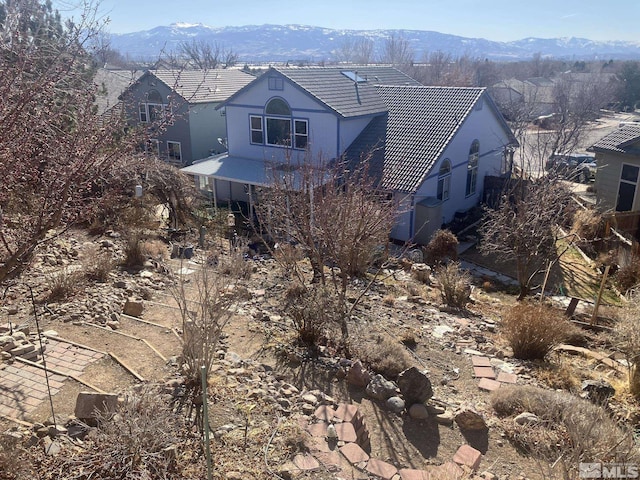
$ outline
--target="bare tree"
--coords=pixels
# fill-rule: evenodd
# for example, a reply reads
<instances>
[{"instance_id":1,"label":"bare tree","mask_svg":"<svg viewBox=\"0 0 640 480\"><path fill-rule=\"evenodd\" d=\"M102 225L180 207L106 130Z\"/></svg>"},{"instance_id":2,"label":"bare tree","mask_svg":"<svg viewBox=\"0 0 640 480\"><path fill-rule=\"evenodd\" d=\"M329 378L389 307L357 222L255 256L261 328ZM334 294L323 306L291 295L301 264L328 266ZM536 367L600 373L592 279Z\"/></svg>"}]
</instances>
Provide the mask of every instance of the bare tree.
<instances>
[{"instance_id":1,"label":"bare tree","mask_svg":"<svg viewBox=\"0 0 640 480\"><path fill-rule=\"evenodd\" d=\"M397 66L405 66L412 65L414 61L414 52L406 38L392 34L384 43L380 57L380 62Z\"/></svg>"},{"instance_id":2,"label":"bare tree","mask_svg":"<svg viewBox=\"0 0 640 480\"><path fill-rule=\"evenodd\" d=\"M336 58L338 62L349 63L364 65L373 63L374 59L374 42L370 39L363 37L345 37L339 48L335 52Z\"/></svg>"},{"instance_id":3,"label":"bare tree","mask_svg":"<svg viewBox=\"0 0 640 480\"><path fill-rule=\"evenodd\" d=\"M379 248L385 245L396 215L395 207L376 189L374 180L365 167L352 168L344 162L329 166L323 164L315 167L310 160L299 164L274 166L273 185L260 193L261 201L258 207L258 217L262 226L272 240L278 242L279 247L273 253L290 275L295 277L306 293L313 293L306 287L307 279L297 257L290 252L293 248L310 261L314 274L313 280L327 294L321 297L324 312L329 301L340 325L343 341L348 337L348 316L354 305L347 302L347 290L351 279L364 274L380 253Z\"/></svg>"},{"instance_id":4,"label":"bare tree","mask_svg":"<svg viewBox=\"0 0 640 480\"><path fill-rule=\"evenodd\" d=\"M508 183L503 195L495 209L487 208L480 229L482 239L479 248L483 254L492 255L504 262L513 262L515 268L520 289L519 299L526 297L533 287L533 283L537 275L549 268L559 259L563 251L558 251L557 242L561 235L558 227L566 218L571 197L571 193L563 183L552 177L546 176L533 181L519 180Z\"/></svg>"},{"instance_id":5,"label":"bare tree","mask_svg":"<svg viewBox=\"0 0 640 480\"><path fill-rule=\"evenodd\" d=\"M217 42L212 43L204 40L193 39L191 42L182 42L179 46L179 58L182 58L186 67L206 70L220 68L228 68L236 65L238 61L238 54L231 49L229 49Z\"/></svg>"},{"instance_id":6,"label":"bare tree","mask_svg":"<svg viewBox=\"0 0 640 480\"><path fill-rule=\"evenodd\" d=\"M96 114L94 100L97 87L93 83L93 70L85 48L100 27L93 19L94 8L88 3L79 23L62 26L58 16L48 4L30 1L5 3L0 31L0 94L3 99L0 109L0 129L3 133L0 144L0 282L19 275L30 262L38 246L50 240L55 232L88 218L100 209L101 200L109 192L105 185L100 186L101 179L133 149L133 143L124 133L124 117L114 114L107 122Z\"/></svg>"}]
</instances>

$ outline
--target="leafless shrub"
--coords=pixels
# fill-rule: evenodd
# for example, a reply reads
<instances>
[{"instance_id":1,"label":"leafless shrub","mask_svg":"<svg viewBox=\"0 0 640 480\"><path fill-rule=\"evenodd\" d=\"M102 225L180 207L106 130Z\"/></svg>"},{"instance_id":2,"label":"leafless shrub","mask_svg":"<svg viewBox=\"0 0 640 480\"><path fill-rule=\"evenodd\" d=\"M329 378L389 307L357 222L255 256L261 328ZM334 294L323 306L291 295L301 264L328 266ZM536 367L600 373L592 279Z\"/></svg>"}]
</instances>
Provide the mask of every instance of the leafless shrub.
<instances>
[{"instance_id":1,"label":"leafless shrub","mask_svg":"<svg viewBox=\"0 0 640 480\"><path fill-rule=\"evenodd\" d=\"M615 285L623 292L627 292L640 284L640 259L637 255L633 255L627 262L620 266L614 277Z\"/></svg>"},{"instance_id":2,"label":"leafless shrub","mask_svg":"<svg viewBox=\"0 0 640 480\"><path fill-rule=\"evenodd\" d=\"M581 209L577 209L573 217L572 228L572 233L577 235L584 241L592 241L603 235L604 231L604 226L602 216L597 212L593 210Z\"/></svg>"},{"instance_id":3,"label":"leafless shrub","mask_svg":"<svg viewBox=\"0 0 640 480\"><path fill-rule=\"evenodd\" d=\"M167 259L169 255L168 247L166 243L159 239L146 239L142 241L141 248L142 253L147 257L162 261Z\"/></svg>"},{"instance_id":4,"label":"leafless shrub","mask_svg":"<svg viewBox=\"0 0 640 480\"><path fill-rule=\"evenodd\" d=\"M82 271L65 268L57 273L51 275L48 279L48 284L49 292L47 296L47 300L52 301L62 301L76 294L81 289L82 281Z\"/></svg>"},{"instance_id":5,"label":"leafless shrub","mask_svg":"<svg viewBox=\"0 0 640 480\"><path fill-rule=\"evenodd\" d=\"M202 478L206 477L203 458L189 458L200 449L200 436L186 425L184 417L175 413L159 392L151 388L144 388L139 392L129 392L114 414L100 416L95 436L89 437L91 448L84 448L70 456L59 456L60 466L68 477L83 480L98 478L109 480L140 480L153 479L166 480L180 478Z\"/></svg>"},{"instance_id":6,"label":"leafless shrub","mask_svg":"<svg viewBox=\"0 0 640 480\"><path fill-rule=\"evenodd\" d=\"M200 398L202 391L201 367L205 367L205 373L209 375L219 347L220 338L224 327L231 318L236 310L238 299L234 292L235 288L240 286L238 277L221 274L206 266L202 266L195 273L178 276L172 288L172 294L180 309L183 335L182 360L182 373L185 378L185 384L192 403L191 407L196 409L196 420L200 419L199 412L201 405Z\"/></svg>"},{"instance_id":7,"label":"leafless shrub","mask_svg":"<svg viewBox=\"0 0 640 480\"><path fill-rule=\"evenodd\" d=\"M127 236L124 248L124 258L122 261L122 266L134 268L142 266L147 258L142 247L142 234L138 231L133 231Z\"/></svg>"},{"instance_id":8,"label":"leafless shrub","mask_svg":"<svg viewBox=\"0 0 640 480\"><path fill-rule=\"evenodd\" d=\"M457 255L458 239L450 230L437 230L429 242L424 248L425 262L432 266L434 266L445 263L449 260L457 261Z\"/></svg>"},{"instance_id":9,"label":"leafless shrub","mask_svg":"<svg viewBox=\"0 0 640 480\"><path fill-rule=\"evenodd\" d=\"M404 346L395 339L386 334L380 334L373 337L366 338L366 337L355 339L351 348L355 356L364 362L375 372L381 374L387 378L394 379L403 371L410 367L412 363L412 358L406 350Z\"/></svg>"},{"instance_id":10,"label":"leafless shrub","mask_svg":"<svg viewBox=\"0 0 640 480\"><path fill-rule=\"evenodd\" d=\"M552 462L552 466L546 465L545 469L557 477L568 479L575 478L579 462L636 462L638 458L630 432L620 429L602 407L564 392L551 391L531 386L511 386L494 391L491 399L492 405L497 414L502 417L510 417L526 411L535 414L541 421L536 425L517 425L509 421L503 423L507 437L523 450L541 460Z\"/></svg>"},{"instance_id":11,"label":"leafless shrub","mask_svg":"<svg viewBox=\"0 0 640 480\"><path fill-rule=\"evenodd\" d=\"M501 333L513 350L514 357L522 359L542 359L557 345L565 340L571 331L571 325L561 312L545 304L533 303L523 303L514 306L505 312L501 325Z\"/></svg>"},{"instance_id":12,"label":"leafless shrub","mask_svg":"<svg viewBox=\"0 0 640 480\"><path fill-rule=\"evenodd\" d=\"M83 268L85 276L89 281L104 282L109 278L109 273L112 272L116 265L116 262L109 252L100 252L95 249L91 249L83 259Z\"/></svg>"},{"instance_id":13,"label":"leafless shrub","mask_svg":"<svg viewBox=\"0 0 640 480\"><path fill-rule=\"evenodd\" d=\"M339 329L340 319L340 306L336 304L336 298L319 285L318 287L306 289L295 301L291 301L288 305L287 309L294 323L298 341L303 345L310 347L314 347L320 345L323 339L335 337L332 331Z\"/></svg>"},{"instance_id":14,"label":"leafless shrub","mask_svg":"<svg viewBox=\"0 0 640 480\"><path fill-rule=\"evenodd\" d=\"M450 307L462 310L470 300L470 295L471 291L470 286L471 278L469 273L461 269L458 263L452 262L437 269L435 277L440 285L442 298L446 305Z\"/></svg>"}]
</instances>

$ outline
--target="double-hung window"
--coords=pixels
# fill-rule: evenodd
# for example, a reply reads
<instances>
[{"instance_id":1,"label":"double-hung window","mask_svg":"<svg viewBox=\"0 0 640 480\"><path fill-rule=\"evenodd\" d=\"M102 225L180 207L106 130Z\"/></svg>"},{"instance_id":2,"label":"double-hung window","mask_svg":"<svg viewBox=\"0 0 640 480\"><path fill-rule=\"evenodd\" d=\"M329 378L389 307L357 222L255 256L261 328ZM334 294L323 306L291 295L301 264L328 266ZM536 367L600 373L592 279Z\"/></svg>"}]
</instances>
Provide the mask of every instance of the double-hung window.
<instances>
[{"instance_id":1,"label":"double-hung window","mask_svg":"<svg viewBox=\"0 0 640 480\"><path fill-rule=\"evenodd\" d=\"M299 149L306 149L308 142L308 123L306 120L302 120L294 119L294 148Z\"/></svg>"},{"instance_id":2,"label":"double-hung window","mask_svg":"<svg viewBox=\"0 0 640 480\"><path fill-rule=\"evenodd\" d=\"M262 116L250 116L250 124L251 144L263 144L264 142L263 120Z\"/></svg>"},{"instance_id":3,"label":"double-hung window","mask_svg":"<svg viewBox=\"0 0 640 480\"><path fill-rule=\"evenodd\" d=\"M443 201L448 200L449 198L450 187L451 171L451 164L449 159L445 159L442 164L439 170L438 176L437 193L437 199Z\"/></svg>"},{"instance_id":4,"label":"double-hung window","mask_svg":"<svg viewBox=\"0 0 640 480\"><path fill-rule=\"evenodd\" d=\"M273 98L266 105L264 115L250 115L250 140L251 144L292 147L296 149L306 149L308 145L309 129L308 120L293 118L291 110L287 103L283 100L279 98Z\"/></svg>"},{"instance_id":5,"label":"double-hung window","mask_svg":"<svg viewBox=\"0 0 640 480\"><path fill-rule=\"evenodd\" d=\"M168 161L172 163L182 163L181 147L181 143L173 141L167 141L167 151Z\"/></svg>"},{"instance_id":6,"label":"double-hung window","mask_svg":"<svg viewBox=\"0 0 640 480\"><path fill-rule=\"evenodd\" d=\"M474 140L471 146L469 153L467 168L467 173L466 188L465 192L466 196L470 196L476 193L477 183L478 170L479 150L479 140Z\"/></svg>"}]
</instances>

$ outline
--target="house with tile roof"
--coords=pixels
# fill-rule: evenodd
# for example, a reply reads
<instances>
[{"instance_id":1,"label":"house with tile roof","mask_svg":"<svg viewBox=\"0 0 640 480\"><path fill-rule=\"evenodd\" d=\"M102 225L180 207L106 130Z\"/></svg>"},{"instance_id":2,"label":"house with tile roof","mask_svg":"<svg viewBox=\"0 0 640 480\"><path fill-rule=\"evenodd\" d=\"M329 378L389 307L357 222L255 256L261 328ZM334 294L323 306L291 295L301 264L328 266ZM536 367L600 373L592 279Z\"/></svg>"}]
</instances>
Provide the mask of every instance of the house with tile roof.
<instances>
[{"instance_id":1,"label":"house with tile roof","mask_svg":"<svg viewBox=\"0 0 640 480\"><path fill-rule=\"evenodd\" d=\"M368 161L379 176L380 187L389 192L400 206L401 214L391 236L396 240L426 243L433 232L454 218L456 212L464 212L477 205L482 198L484 176L505 174L509 171L511 146L516 144L515 138L484 88L426 87L394 68L378 66L359 67L330 67L272 68L224 102L228 135L228 152L195 164L182 170L196 178L202 189L208 190L216 202L251 202L255 186L268 186L272 165L286 162L295 165L302 161L330 164L332 160Z\"/></svg>"},{"instance_id":2,"label":"house with tile roof","mask_svg":"<svg viewBox=\"0 0 640 480\"><path fill-rule=\"evenodd\" d=\"M195 161L226 151L226 122L224 116L225 110L216 108L225 100L255 79L253 75L236 69L194 70L182 70L161 69L147 71L119 97L124 103L130 125L147 127L150 139L146 147L148 152L178 166L189 165ZM162 120L170 117L169 121Z\"/></svg>"},{"instance_id":3,"label":"house with tile roof","mask_svg":"<svg viewBox=\"0 0 640 480\"><path fill-rule=\"evenodd\" d=\"M587 150L595 153L598 168L596 173L595 186L597 193L597 204L602 211L616 211L620 212L635 211L640 211L640 198L638 186L640 182L640 123L629 123L606 135Z\"/></svg>"}]
</instances>

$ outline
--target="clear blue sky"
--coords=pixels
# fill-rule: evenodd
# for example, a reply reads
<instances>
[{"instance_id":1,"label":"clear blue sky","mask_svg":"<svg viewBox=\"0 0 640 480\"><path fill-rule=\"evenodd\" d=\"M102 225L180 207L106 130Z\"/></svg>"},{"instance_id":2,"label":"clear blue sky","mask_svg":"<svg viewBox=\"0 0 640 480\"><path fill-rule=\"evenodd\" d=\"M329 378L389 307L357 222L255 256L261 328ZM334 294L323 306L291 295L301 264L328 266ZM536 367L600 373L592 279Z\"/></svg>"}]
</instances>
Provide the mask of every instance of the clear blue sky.
<instances>
[{"instance_id":1,"label":"clear blue sky","mask_svg":"<svg viewBox=\"0 0 640 480\"><path fill-rule=\"evenodd\" d=\"M177 22L200 23L214 27L271 24L299 24L342 29L410 29L429 30L469 37L479 37L501 41L517 40L527 37L551 38L556 37L579 37L597 40L630 40L640 42L640 0L394 0L155 0L101 0L100 12L111 20L107 29L112 33L125 33L144 30ZM60 10L69 13L68 5L75 0L53 0Z\"/></svg>"}]
</instances>

